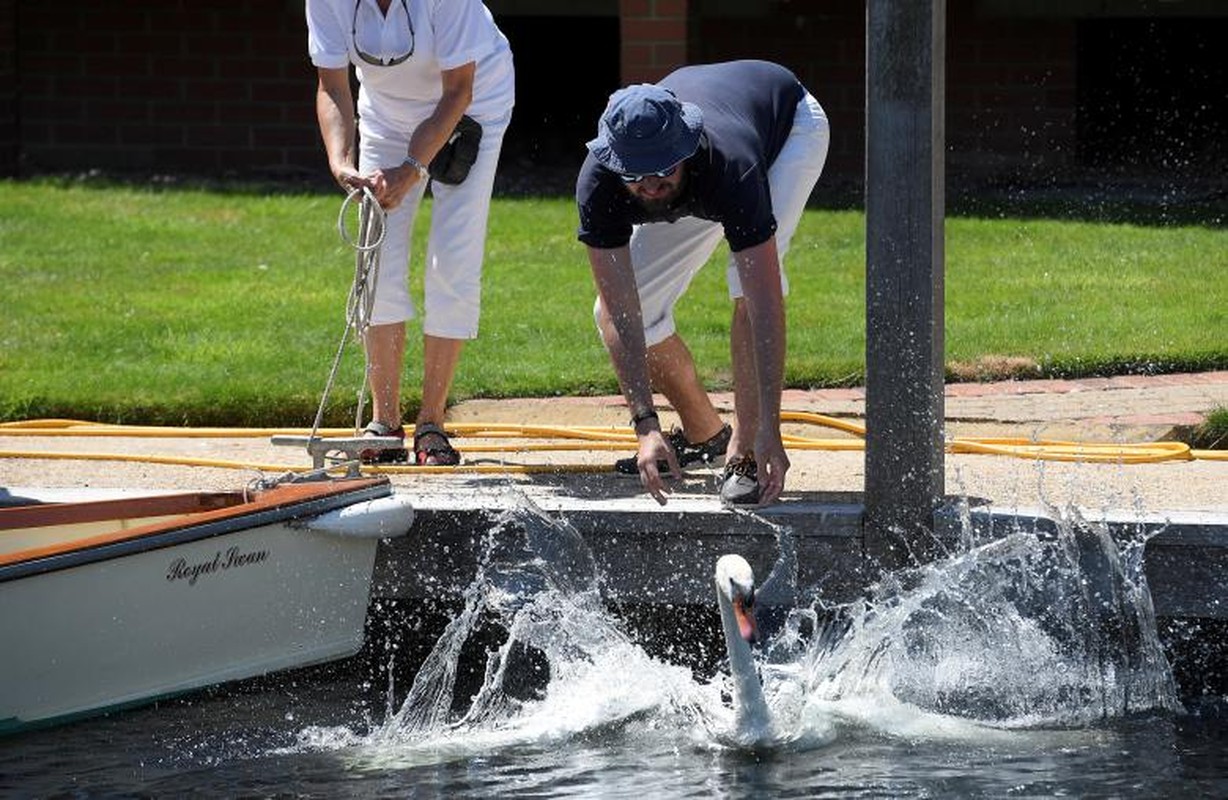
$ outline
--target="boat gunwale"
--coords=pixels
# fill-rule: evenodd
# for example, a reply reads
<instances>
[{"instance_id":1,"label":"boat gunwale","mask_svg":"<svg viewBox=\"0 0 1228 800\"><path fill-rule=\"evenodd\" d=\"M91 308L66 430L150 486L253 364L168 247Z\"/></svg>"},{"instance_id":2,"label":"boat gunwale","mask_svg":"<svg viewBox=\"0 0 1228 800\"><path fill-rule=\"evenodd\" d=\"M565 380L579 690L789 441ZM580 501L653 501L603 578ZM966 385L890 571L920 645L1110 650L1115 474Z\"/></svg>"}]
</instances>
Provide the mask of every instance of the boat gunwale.
<instances>
[{"instance_id":1,"label":"boat gunwale","mask_svg":"<svg viewBox=\"0 0 1228 800\"><path fill-rule=\"evenodd\" d=\"M239 531L321 514L359 502L389 496L393 490L388 477L283 483L262 491L248 500L218 508L188 513L175 518L50 545L22 550L0 556L0 584L9 581L215 537ZM0 509L0 533L19 526L3 524L6 512L24 511L23 518L27 520L36 509L43 509L48 516L62 523L72 510L69 506L80 505L84 516L96 515L107 508L119 509L132 504L134 500L152 500L173 496L180 502L190 496L237 494L233 492L191 492L178 495L67 503L54 503Z\"/></svg>"}]
</instances>

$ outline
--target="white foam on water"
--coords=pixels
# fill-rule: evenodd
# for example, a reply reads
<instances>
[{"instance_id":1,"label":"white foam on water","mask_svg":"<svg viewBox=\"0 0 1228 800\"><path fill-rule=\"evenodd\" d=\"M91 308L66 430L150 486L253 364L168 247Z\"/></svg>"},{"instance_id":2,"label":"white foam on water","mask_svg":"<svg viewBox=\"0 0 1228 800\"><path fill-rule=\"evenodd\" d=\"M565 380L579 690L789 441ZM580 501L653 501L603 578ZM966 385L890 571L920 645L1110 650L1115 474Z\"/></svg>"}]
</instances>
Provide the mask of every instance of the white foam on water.
<instances>
[{"instance_id":1,"label":"white foam on water","mask_svg":"<svg viewBox=\"0 0 1228 800\"><path fill-rule=\"evenodd\" d=\"M1077 518L1061 520L1057 535L1020 532L979 545L968 531L963 551L941 561L886 577L862 602L839 608L799 605L761 652L761 678L772 717L771 735L750 740L736 734L727 675L700 681L686 668L651 657L606 609L582 541L576 532L529 509L518 512L496 527L487 559L466 593L466 605L439 639L403 705L370 732L314 727L301 732L297 748L337 751L352 768L406 767L579 741L632 743L638 747L802 751L827 746L844 736L1025 744L1035 731L1078 743L1107 721L1140 712L1180 710L1176 689L1159 643L1141 564L1128 542L1124 559L1106 531ZM484 684L464 712L453 711L456 670L462 646L483 619L493 619L508 632L507 642L488 656ZM549 680L536 696L524 698L507 689L515 664L513 646L534 650L549 667ZM519 546L508 548L509 531L523 528Z\"/></svg>"}]
</instances>

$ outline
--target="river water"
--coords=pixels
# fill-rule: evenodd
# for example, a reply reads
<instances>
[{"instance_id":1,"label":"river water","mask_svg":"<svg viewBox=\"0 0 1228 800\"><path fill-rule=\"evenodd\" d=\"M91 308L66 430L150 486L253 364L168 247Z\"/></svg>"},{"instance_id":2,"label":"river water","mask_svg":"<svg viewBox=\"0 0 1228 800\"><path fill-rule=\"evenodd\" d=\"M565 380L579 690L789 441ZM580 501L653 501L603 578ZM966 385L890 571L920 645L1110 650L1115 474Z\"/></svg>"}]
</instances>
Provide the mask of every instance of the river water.
<instances>
[{"instance_id":1,"label":"river water","mask_svg":"<svg viewBox=\"0 0 1228 800\"><path fill-rule=\"evenodd\" d=\"M959 552L924 568L892 574L856 603L833 606L817 598L794 607L770 609L758 668L773 719L770 733L749 738L737 728L720 640L681 629L717 625L712 609L658 613L671 647L648 646L628 618L602 603L597 575L581 540L569 528L534 517L531 525L494 524L484 565L459 604L409 615L375 604L368 648L356 659L201 692L158 705L0 739L0 796L449 797L1117 797L1228 796L1228 698L1180 691L1164 654L1141 569L1142 542L1112 542L1107 533L1076 519L1054 536L1021 532L987 543L967 538ZM765 582L792 580L785 559Z\"/></svg>"}]
</instances>

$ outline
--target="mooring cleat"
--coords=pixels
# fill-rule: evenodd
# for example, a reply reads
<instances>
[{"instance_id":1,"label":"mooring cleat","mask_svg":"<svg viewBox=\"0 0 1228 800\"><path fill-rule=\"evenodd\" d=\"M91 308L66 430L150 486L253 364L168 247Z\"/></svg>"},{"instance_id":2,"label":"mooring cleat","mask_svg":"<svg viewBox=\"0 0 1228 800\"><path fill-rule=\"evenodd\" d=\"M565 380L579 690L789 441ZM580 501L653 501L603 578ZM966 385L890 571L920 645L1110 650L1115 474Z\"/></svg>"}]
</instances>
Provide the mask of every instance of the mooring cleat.
<instances>
[{"instance_id":1,"label":"mooring cleat","mask_svg":"<svg viewBox=\"0 0 1228 800\"><path fill-rule=\"evenodd\" d=\"M403 438L392 436L373 436L339 437L328 438L290 435L275 435L270 438L273 445L305 448L312 459L313 469L323 469L331 454L342 453L344 457L331 459L335 464L346 463L348 476L356 476L360 474L360 454L369 451L381 451L404 450L405 443Z\"/></svg>"}]
</instances>

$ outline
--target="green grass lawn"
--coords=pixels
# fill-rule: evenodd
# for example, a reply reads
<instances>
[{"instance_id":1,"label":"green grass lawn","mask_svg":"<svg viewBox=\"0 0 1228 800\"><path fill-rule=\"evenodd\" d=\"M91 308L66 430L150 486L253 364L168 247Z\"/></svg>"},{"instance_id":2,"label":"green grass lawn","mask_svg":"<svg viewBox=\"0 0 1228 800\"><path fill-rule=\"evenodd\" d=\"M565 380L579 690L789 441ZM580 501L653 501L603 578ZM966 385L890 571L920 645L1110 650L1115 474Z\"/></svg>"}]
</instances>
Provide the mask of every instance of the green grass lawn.
<instances>
[{"instance_id":1,"label":"green grass lawn","mask_svg":"<svg viewBox=\"0 0 1228 800\"><path fill-rule=\"evenodd\" d=\"M0 420L59 417L148 424L303 425L312 421L345 327L345 304L355 260L335 229L342 196L337 195L102 186L52 181L0 182L0 273L5 301L0 324ZM1148 226L1033 219L952 217L946 221L946 360L951 379L1088 375L1228 368L1228 235L1222 227L1191 225ZM452 398L617 393L617 384L592 322L593 286L583 248L575 239L576 215L570 198L499 198L492 209L480 338L466 346ZM856 211L810 210L805 215L786 263L790 280L788 386L858 385L864 377L864 215ZM723 248L700 274L679 310L679 324L712 390L729 387L729 306L724 287ZM331 397L328 424L350 424L364 361L354 343L346 351ZM416 406L420 341L412 322L405 391L408 416ZM420 280L426 213L415 235L413 275Z\"/></svg>"}]
</instances>

